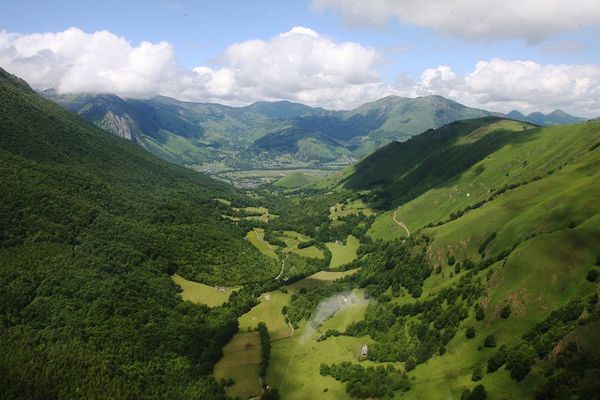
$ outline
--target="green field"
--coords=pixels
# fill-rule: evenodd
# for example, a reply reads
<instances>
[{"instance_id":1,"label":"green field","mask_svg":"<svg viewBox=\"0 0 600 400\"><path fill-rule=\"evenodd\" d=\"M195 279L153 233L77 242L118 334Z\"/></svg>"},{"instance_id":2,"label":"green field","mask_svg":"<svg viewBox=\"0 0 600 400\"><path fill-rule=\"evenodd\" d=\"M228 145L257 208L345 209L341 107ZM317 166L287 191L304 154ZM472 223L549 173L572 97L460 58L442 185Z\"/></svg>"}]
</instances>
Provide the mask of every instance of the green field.
<instances>
[{"instance_id":1,"label":"green field","mask_svg":"<svg viewBox=\"0 0 600 400\"><path fill-rule=\"evenodd\" d=\"M261 356L261 351L260 336L258 332L237 333L223 349L223 356L219 362L215 365L213 373L214 377L219 381L222 379L233 379L236 384L226 389L227 394L233 398L238 397L242 399L246 399L261 396L261 388L259 378L259 372Z\"/></svg>"},{"instance_id":2,"label":"green field","mask_svg":"<svg viewBox=\"0 0 600 400\"><path fill-rule=\"evenodd\" d=\"M322 324L319 330L324 333L329 329L334 329L343 332L351 323L361 321L364 317L367 309L368 303L364 296L364 291L360 289L355 289L349 297L350 298L348 306L343 308L338 311L329 319Z\"/></svg>"},{"instance_id":3,"label":"green field","mask_svg":"<svg viewBox=\"0 0 600 400\"><path fill-rule=\"evenodd\" d=\"M331 282L349 275L355 274L359 269L352 269L354 270L342 271L321 271L299 281L293 283L287 286L288 290L292 292L297 292L301 289L311 289L322 285L328 282Z\"/></svg>"},{"instance_id":4,"label":"green field","mask_svg":"<svg viewBox=\"0 0 600 400\"><path fill-rule=\"evenodd\" d=\"M201 283L190 281L176 274L170 278L182 289L181 295L182 299L196 303L204 304L213 307L219 306L228 301L231 294L232 293L240 288L239 287L229 288L209 286Z\"/></svg>"},{"instance_id":5,"label":"green field","mask_svg":"<svg viewBox=\"0 0 600 400\"><path fill-rule=\"evenodd\" d=\"M278 260L278 257L275 251L276 247L270 244L264 240L264 229L260 228L255 228L248 232L245 238L263 254L276 260Z\"/></svg>"},{"instance_id":6,"label":"green field","mask_svg":"<svg viewBox=\"0 0 600 400\"><path fill-rule=\"evenodd\" d=\"M279 238L286 243L286 247L284 251L290 251L299 255L303 257L321 259L325 256L322 251L317 247L313 245L302 249L297 248L300 242L305 242L311 240L310 237L294 231L284 231L282 236Z\"/></svg>"},{"instance_id":7,"label":"green field","mask_svg":"<svg viewBox=\"0 0 600 400\"><path fill-rule=\"evenodd\" d=\"M340 266L348 263L356 259L356 252L360 244L360 242L355 236L349 235L346 240L346 244L338 243L325 243L331 252L332 256L329 268L336 268Z\"/></svg>"},{"instance_id":8,"label":"green field","mask_svg":"<svg viewBox=\"0 0 600 400\"><path fill-rule=\"evenodd\" d=\"M361 345L371 342L369 338L344 336L332 337L320 342L316 342L316 335L308 338L304 334L304 325L297 330L293 338L274 342L272 347L269 368L267 372L267 381L281 392L282 398L287 400L322 399L346 399L345 384L339 382L332 378L320 375L319 370L321 363L339 363L344 361L357 362L357 354Z\"/></svg>"},{"instance_id":9,"label":"green field","mask_svg":"<svg viewBox=\"0 0 600 400\"><path fill-rule=\"evenodd\" d=\"M341 217L349 215L357 214L361 213L367 216L374 215L374 211L360 199L347 203L336 203L334 206L330 207L330 211L329 218L334 221Z\"/></svg>"},{"instance_id":10,"label":"green field","mask_svg":"<svg viewBox=\"0 0 600 400\"><path fill-rule=\"evenodd\" d=\"M289 337L291 332L290 328L281 312L282 308L289 303L291 296L280 291L274 291L268 293L262 294L260 298L260 304L254 307L247 313L243 315L239 318L239 328L242 332L251 329L255 329L259 322L264 322L267 326L271 339L275 340Z\"/></svg>"}]
</instances>

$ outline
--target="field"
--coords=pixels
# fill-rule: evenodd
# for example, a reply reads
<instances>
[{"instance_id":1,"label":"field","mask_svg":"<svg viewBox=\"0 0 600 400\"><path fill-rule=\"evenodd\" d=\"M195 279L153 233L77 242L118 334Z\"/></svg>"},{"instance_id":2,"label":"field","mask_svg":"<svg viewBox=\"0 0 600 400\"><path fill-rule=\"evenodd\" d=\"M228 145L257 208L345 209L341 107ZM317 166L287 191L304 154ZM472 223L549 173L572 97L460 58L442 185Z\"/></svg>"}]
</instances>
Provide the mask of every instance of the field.
<instances>
[{"instance_id":1,"label":"field","mask_svg":"<svg viewBox=\"0 0 600 400\"><path fill-rule=\"evenodd\" d=\"M333 271L321 271L299 281L293 283L287 286L287 289L292 292L299 292L302 288L309 289L322 285L328 282L331 282L349 275L355 274L358 270L357 268L352 270L335 272Z\"/></svg>"},{"instance_id":2,"label":"field","mask_svg":"<svg viewBox=\"0 0 600 400\"><path fill-rule=\"evenodd\" d=\"M284 317L281 311L284 306L289 303L291 296L280 291L274 291L261 295L259 304L251 309L250 311L239 318L239 328L241 332L256 328L258 322L264 322L267 326L272 340L275 340L289 337L290 333L290 328L286 322Z\"/></svg>"},{"instance_id":3,"label":"field","mask_svg":"<svg viewBox=\"0 0 600 400\"><path fill-rule=\"evenodd\" d=\"M351 235L348 235L346 244L330 243L326 243L326 245L332 253L331 261L329 267L332 268L336 268L340 266L348 263L356 259L356 252L360 244L359 240L355 237Z\"/></svg>"},{"instance_id":4,"label":"field","mask_svg":"<svg viewBox=\"0 0 600 400\"><path fill-rule=\"evenodd\" d=\"M315 341L316 335L307 337L305 333L305 324L297 330L293 338L279 341L273 342L269 367L267 374L267 381L280 391L285 400L324 399L344 399L348 397L345 391L345 384L339 382L332 378L320 375L319 370L321 363L339 363L345 361L357 362L357 352L361 345L371 342L369 338L344 336L332 337L320 342Z\"/></svg>"},{"instance_id":5,"label":"field","mask_svg":"<svg viewBox=\"0 0 600 400\"><path fill-rule=\"evenodd\" d=\"M365 204L362 200L359 199L346 204L344 203L337 203L330 208L330 212L329 217L332 220L336 220L340 217L343 217L348 215L357 214L361 213L367 216L373 215L374 211Z\"/></svg>"},{"instance_id":6,"label":"field","mask_svg":"<svg viewBox=\"0 0 600 400\"><path fill-rule=\"evenodd\" d=\"M368 302L364 296L364 291L360 289L354 289L351 294L349 307L345 307L338 311L329 319L322 324L320 328L320 332L325 332L329 329L335 329L341 332L343 332L351 323L360 321L364 318L368 304Z\"/></svg>"},{"instance_id":7,"label":"field","mask_svg":"<svg viewBox=\"0 0 600 400\"><path fill-rule=\"evenodd\" d=\"M285 251L290 251L304 257L321 259L324 258L324 254L319 248L315 246L311 246L301 249L298 248L298 244L301 242L305 242L311 240L311 238L307 236L294 231L284 231L280 239L286 243L286 247Z\"/></svg>"},{"instance_id":8,"label":"field","mask_svg":"<svg viewBox=\"0 0 600 400\"><path fill-rule=\"evenodd\" d=\"M215 365L213 375L219 381L222 379L233 379L236 384L226 389L228 395L234 398L239 396L242 399L246 399L260 396L261 390L259 379L259 372L261 356L261 351L260 336L258 332L237 333L228 344L223 348L223 356L219 362Z\"/></svg>"},{"instance_id":9,"label":"field","mask_svg":"<svg viewBox=\"0 0 600 400\"><path fill-rule=\"evenodd\" d=\"M245 238L253 245L263 254L274 259L278 260L278 256L275 252L275 246L270 245L269 243L264 240L264 230L261 228L254 228L253 230L248 232Z\"/></svg>"},{"instance_id":10,"label":"field","mask_svg":"<svg viewBox=\"0 0 600 400\"><path fill-rule=\"evenodd\" d=\"M224 288L224 290L220 290L212 286L209 286L201 283L190 281L176 274L170 278L182 289L181 296L183 300L187 300L195 303L199 303L207 305L210 307L214 307L219 306L228 301L230 296L239 287L229 288Z\"/></svg>"}]
</instances>

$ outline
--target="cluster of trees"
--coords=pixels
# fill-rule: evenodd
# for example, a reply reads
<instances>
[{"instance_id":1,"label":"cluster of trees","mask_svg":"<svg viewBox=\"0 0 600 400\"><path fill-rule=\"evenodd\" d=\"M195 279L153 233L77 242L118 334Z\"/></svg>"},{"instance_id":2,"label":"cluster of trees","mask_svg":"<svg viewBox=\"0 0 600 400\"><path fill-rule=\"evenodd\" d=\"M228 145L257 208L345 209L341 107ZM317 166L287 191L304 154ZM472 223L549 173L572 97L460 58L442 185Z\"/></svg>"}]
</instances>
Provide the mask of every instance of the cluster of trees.
<instances>
[{"instance_id":1,"label":"cluster of trees","mask_svg":"<svg viewBox=\"0 0 600 400\"><path fill-rule=\"evenodd\" d=\"M328 284L311 289L299 294L293 294L289 305L282 308L282 313L286 315L294 327L297 328L300 321L304 319L308 320L311 316L320 302L328 298L344 291L350 290L352 286L348 281L335 284Z\"/></svg>"},{"instance_id":2,"label":"cluster of trees","mask_svg":"<svg viewBox=\"0 0 600 400\"><path fill-rule=\"evenodd\" d=\"M271 348L271 344L270 337L267 326L264 322L260 322L257 327L260 335L261 347L262 350L259 374L263 379L265 377L268 368Z\"/></svg>"},{"instance_id":3,"label":"cluster of trees","mask_svg":"<svg viewBox=\"0 0 600 400\"><path fill-rule=\"evenodd\" d=\"M418 364L425 362L436 353L443 354L447 343L455 336L461 321L468 316L469 310L484 292L483 284L471 272L459 280L455 285L444 289L437 295L427 300L399 306L391 304L390 300L369 304L364 320L352 324L346 329L346 334L354 336L370 335L375 341L369 351L369 359L380 361L406 361L406 369L410 370Z\"/></svg>"},{"instance_id":4,"label":"cluster of trees","mask_svg":"<svg viewBox=\"0 0 600 400\"><path fill-rule=\"evenodd\" d=\"M362 267L361 271L357 274L355 279L359 287L365 288L369 295L384 301L384 294L389 288L394 296L400 294L404 288L414 297L420 297L424 280L431 275L432 269L428 263L426 255L422 252L414 253L411 249L412 241L404 243L400 240L387 242L368 242L361 245L357 253L361 258L352 264L353 267Z\"/></svg>"},{"instance_id":5,"label":"cluster of trees","mask_svg":"<svg viewBox=\"0 0 600 400\"><path fill-rule=\"evenodd\" d=\"M561 340L569 333L573 330L584 309L584 305L582 299L578 299L557 310L552 312L548 318L538 324L523 336L523 341L512 347L503 346L489 359L487 369L489 373L495 371L505 364L510 373L512 378L518 381L523 380L529 373L537 359L545 357L556 345ZM495 338L493 343L495 346Z\"/></svg>"},{"instance_id":6,"label":"cluster of trees","mask_svg":"<svg viewBox=\"0 0 600 400\"><path fill-rule=\"evenodd\" d=\"M410 388L410 381L406 373L396 369L391 365L385 366L369 367L365 368L360 365L344 362L336 365L331 365L321 364L320 369L320 374L324 376L331 376L337 380L346 383L346 391L351 397L358 398L394 398L395 394L400 391L408 391Z\"/></svg>"}]
</instances>

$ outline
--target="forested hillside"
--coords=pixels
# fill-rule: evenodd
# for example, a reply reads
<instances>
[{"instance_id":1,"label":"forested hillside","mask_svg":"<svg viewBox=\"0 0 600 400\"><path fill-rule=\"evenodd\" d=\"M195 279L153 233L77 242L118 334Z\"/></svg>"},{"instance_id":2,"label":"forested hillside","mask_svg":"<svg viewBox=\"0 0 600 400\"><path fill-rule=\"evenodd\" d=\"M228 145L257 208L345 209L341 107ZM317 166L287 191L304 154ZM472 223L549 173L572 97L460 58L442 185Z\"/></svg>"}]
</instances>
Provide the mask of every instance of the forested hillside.
<instances>
[{"instance_id":1,"label":"forested hillside","mask_svg":"<svg viewBox=\"0 0 600 400\"><path fill-rule=\"evenodd\" d=\"M243 239L245 231L221 219L215 197L245 200L230 188L192 171L159 160L134 144L99 129L33 92L24 82L0 70L0 174L3 188L0 192L0 346L0 390L5 398L220 398L223 390L209 377L224 345L237 330L237 317L255 303L251 284L236 294L226 306L212 308L182 302L170 275L177 271L183 276L210 284L232 285L269 279L277 275L278 266Z\"/></svg>"}]
</instances>

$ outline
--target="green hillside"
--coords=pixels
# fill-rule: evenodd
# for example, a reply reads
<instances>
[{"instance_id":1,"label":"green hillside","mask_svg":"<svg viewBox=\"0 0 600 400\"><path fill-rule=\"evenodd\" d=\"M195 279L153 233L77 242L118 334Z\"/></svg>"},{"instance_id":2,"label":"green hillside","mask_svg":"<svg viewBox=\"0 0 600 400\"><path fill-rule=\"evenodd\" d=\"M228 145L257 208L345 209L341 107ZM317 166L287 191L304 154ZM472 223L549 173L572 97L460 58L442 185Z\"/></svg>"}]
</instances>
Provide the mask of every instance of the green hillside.
<instances>
[{"instance_id":1,"label":"green hillside","mask_svg":"<svg viewBox=\"0 0 600 400\"><path fill-rule=\"evenodd\" d=\"M243 239L245 231L221 219L216 198L246 201L232 189L199 174L155 158L140 147L97 128L55 104L38 96L23 82L0 70L0 174L3 186L0 195L0 353L0 389L3 398L223 398L223 390L210 377L213 364L219 359L222 348L237 329L237 317L255 303L251 285L232 296L226 306L210 308L182 301L170 276L176 272L184 278L213 285L229 285L271 279L278 273L278 266Z\"/></svg>"},{"instance_id":2,"label":"green hillside","mask_svg":"<svg viewBox=\"0 0 600 400\"><path fill-rule=\"evenodd\" d=\"M284 188L292 189L293 188L297 188L313 184L320 179L302 172L292 172L273 183L273 185Z\"/></svg>"},{"instance_id":3,"label":"green hillside","mask_svg":"<svg viewBox=\"0 0 600 400\"><path fill-rule=\"evenodd\" d=\"M318 285L308 278L289 287L306 288L306 293L297 293L286 307L286 315L300 333L300 338L275 343L272 369L268 373L284 398L299 399L308 392L306 379L308 375L324 398L343 398L342 387L348 397L420 399L429 398L541 398L546 399L593 398L600 389L596 376L600 373L600 348L595 331L600 324L599 290L600 264L600 208L597 201L600 195L600 122L591 122L569 126L541 128L515 121L489 117L452 123L437 130L431 130L404 143L388 145L341 175L337 190L327 192L331 210L340 202L363 201L381 207L367 234L361 236L355 260L343 267L354 272L341 281ZM362 288L368 301L365 313L354 313L344 306L320 327L318 317L336 295L344 297L355 288ZM335 220L316 229L318 238L336 231ZM368 356L356 356L362 345L368 344ZM282 367L297 372L291 376L280 377ZM326 356L313 353L318 346L329 349ZM336 323L344 315L352 315L350 322ZM280 212L280 225L289 217ZM354 224L369 223L362 216ZM317 197L312 190L304 195ZM354 343L342 348L338 343ZM304 229L299 221L296 230Z\"/></svg>"}]
</instances>

